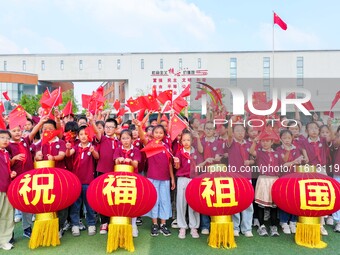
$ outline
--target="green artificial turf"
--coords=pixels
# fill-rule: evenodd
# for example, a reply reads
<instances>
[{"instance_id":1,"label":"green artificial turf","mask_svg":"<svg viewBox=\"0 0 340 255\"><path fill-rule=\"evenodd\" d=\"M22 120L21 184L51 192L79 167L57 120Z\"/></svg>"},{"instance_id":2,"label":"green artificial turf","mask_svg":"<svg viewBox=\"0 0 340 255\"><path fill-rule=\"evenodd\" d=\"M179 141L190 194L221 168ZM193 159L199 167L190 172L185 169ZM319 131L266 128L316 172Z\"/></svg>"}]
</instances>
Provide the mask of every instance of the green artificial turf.
<instances>
[{"instance_id":1,"label":"green artificial turf","mask_svg":"<svg viewBox=\"0 0 340 255\"><path fill-rule=\"evenodd\" d=\"M151 223L150 219L143 217L143 225L139 227L139 237L134 238L135 252L131 253L122 249L119 249L111 254L150 254L165 255L169 254L173 255L182 254L188 255L223 254L272 254L276 255L283 254L306 254L310 255L317 254L319 255L324 254L340 254L340 233L334 233L332 227L325 226L330 235L322 238L329 246L324 249L311 249L302 247L295 244L294 239L294 235L286 235L281 232L279 237L259 237L253 228L254 238L247 238L243 236L236 237L237 248L233 249L216 249L212 248L207 245L207 236L201 235L199 239L192 239L188 229L186 238L182 240L177 237L178 233L178 229L171 229L172 235L168 237L161 235L154 237L150 237L150 229ZM57 254L68 255L94 255L107 254L106 249L107 235L100 235L99 232L94 236L88 236L86 231L81 231L81 237L73 237L70 231L66 232L61 241L61 245L56 247L40 247L34 250L28 249L28 239L22 236L22 230L21 223L16 223L15 232L15 248L10 251L6 251L0 250L0 254L16 254L53 255Z\"/></svg>"}]
</instances>

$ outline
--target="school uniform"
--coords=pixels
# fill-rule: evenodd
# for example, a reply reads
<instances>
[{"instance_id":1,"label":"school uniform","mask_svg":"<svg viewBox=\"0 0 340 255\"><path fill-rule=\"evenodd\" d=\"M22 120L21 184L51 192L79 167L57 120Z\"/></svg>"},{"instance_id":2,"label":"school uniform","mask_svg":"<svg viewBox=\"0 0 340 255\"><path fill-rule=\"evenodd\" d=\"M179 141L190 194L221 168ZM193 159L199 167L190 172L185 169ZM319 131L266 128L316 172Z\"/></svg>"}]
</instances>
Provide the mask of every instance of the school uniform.
<instances>
[{"instance_id":1,"label":"school uniform","mask_svg":"<svg viewBox=\"0 0 340 255\"><path fill-rule=\"evenodd\" d=\"M65 153L66 151L66 146L65 142L57 137L55 137L55 139L42 146L40 141L41 150L43 155L43 160L48 160L48 154L54 156L58 156L58 155L60 151ZM65 163L64 158L63 160L55 161L55 167L58 168L65 169Z\"/></svg>"},{"instance_id":2,"label":"school uniform","mask_svg":"<svg viewBox=\"0 0 340 255\"><path fill-rule=\"evenodd\" d=\"M100 158L99 158L96 171L101 174L103 173L112 172L114 171L114 167L113 156L115 149L119 147L118 146L120 143L118 139L114 137L115 138L111 138L106 136L101 136L101 140L99 142L100 146L99 150Z\"/></svg>"},{"instance_id":3,"label":"school uniform","mask_svg":"<svg viewBox=\"0 0 340 255\"><path fill-rule=\"evenodd\" d=\"M119 145L117 149L116 149L114 153L113 158L114 161L118 158L120 157L127 158L138 161L138 164L141 160L141 154L138 148L131 145L130 149L126 150L127 149L124 149L122 145ZM136 173L138 173L138 167L134 169L135 174ZM119 163L122 164L126 164L124 163Z\"/></svg>"},{"instance_id":4,"label":"school uniform","mask_svg":"<svg viewBox=\"0 0 340 255\"><path fill-rule=\"evenodd\" d=\"M329 153L327 148L329 147L328 142L327 144L326 138L321 138L319 136L315 142L308 138L303 142L303 146L306 151L309 160L308 164L316 166L319 173L326 174L326 167L328 154L326 153Z\"/></svg>"}]
</instances>

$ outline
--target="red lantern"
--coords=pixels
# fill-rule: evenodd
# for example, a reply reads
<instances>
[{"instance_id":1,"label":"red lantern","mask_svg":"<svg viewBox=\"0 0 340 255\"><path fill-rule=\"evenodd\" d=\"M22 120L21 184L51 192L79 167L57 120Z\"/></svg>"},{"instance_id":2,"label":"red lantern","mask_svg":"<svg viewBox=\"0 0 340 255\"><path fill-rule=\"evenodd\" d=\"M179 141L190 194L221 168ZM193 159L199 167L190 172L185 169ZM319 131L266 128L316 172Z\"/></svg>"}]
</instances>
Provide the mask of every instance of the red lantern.
<instances>
[{"instance_id":1,"label":"red lantern","mask_svg":"<svg viewBox=\"0 0 340 255\"><path fill-rule=\"evenodd\" d=\"M305 165L298 168L299 173L288 174L278 180L273 184L272 191L272 198L279 208L289 213L300 216L297 224L297 228L295 238L296 243L303 246L317 248L323 248L327 246L327 244L321 241L320 232L320 216L329 215L340 209L340 184L333 179L324 175L315 172L315 167L310 166L305 169ZM307 170L310 172L302 172Z\"/></svg>"},{"instance_id":2,"label":"red lantern","mask_svg":"<svg viewBox=\"0 0 340 255\"><path fill-rule=\"evenodd\" d=\"M132 217L137 217L145 214L151 210L155 204L157 199L157 193L152 183L143 176L133 173L134 170L132 166L128 165L115 165L115 172L107 173L102 175L94 180L89 186L87 192L87 198L90 205L94 210L104 215L111 217L109 227L107 248L107 252L111 252L119 247L122 247L130 251L134 251L132 235L132 227L130 221Z\"/></svg>"},{"instance_id":3,"label":"red lantern","mask_svg":"<svg viewBox=\"0 0 340 255\"><path fill-rule=\"evenodd\" d=\"M59 234L58 219L55 212L68 207L76 201L80 194L81 190L81 185L79 179L72 173L68 171L54 167L54 161L41 161L34 164L38 169L31 170L22 174L14 179L14 180L10 185L7 193L9 201L16 209L25 212L37 214L32 233L29 245L29 247L33 249L41 246L60 245Z\"/></svg>"},{"instance_id":4,"label":"red lantern","mask_svg":"<svg viewBox=\"0 0 340 255\"><path fill-rule=\"evenodd\" d=\"M233 227L231 215L242 211L250 206L254 198L254 190L249 180L237 174L231 173L227 173L222 175L213 177L212 175L202 175L191 180L186 189L186 198L191 208L203 214L212 216L211 221L211 229L209 239L209 245L215 248L219 248L221 245L226 248L235 248L236 244L234 240ZM216 167L222 165L211 165L210 167Z\"/></svg>"}]
</instances>

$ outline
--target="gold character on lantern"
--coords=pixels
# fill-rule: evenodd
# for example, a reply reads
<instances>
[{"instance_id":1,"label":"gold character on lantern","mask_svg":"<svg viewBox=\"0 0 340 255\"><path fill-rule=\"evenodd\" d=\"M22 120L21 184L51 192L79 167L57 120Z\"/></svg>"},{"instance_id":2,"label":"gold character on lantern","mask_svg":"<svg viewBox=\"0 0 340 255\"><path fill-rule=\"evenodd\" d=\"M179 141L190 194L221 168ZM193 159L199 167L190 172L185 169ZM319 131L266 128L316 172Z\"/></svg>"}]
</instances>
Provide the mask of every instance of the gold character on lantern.
<instances>
[{"instance_id":1,"label":"gold character on lantern","mask_svg":"<svg viewBox=\"0 0 340 255\"><path fill-rule=\"evenodd\" d=\"M235 197L235 190L234 183L232 178L224 177L226 178L214 178L213 181L209 178L204 178L202 183L201 185L205 186L205 188L201 195L203 199L205 199L208 207L230 207L237 206L238 204ZM214 203L212 203L212 198L210 197L214 196L214 194L216 198ZM214 192L212 188L213 184L215 184L216 193Z\"/></svg>"},{"instance_id":2,"label":"gold character on lantern","mask_svg":"<svg viewBox=\"0 0 340 255\"><path fill-rule=\"evenodd\" d=\"M318 210L331 210L334 208L335 198L335 193L334 188L331 182L327 180L319 179L315 179L311 180L299 180L300 195L301 193L300 199L301 209Z\"/></svg>"},{"instance_id":3,"label":"gold character on lantern","mask_svg":"<svg viewBox=\"0 0 340 255\"><path fill-rule=\"evenodd\" d=\"M107 177L103 182L108 184L103 188L103 194L107 196L107 200L109 205L114 205L112 204L118 205L122 203L128 204L135 205L136 201L137 194L136 181L137 178L134 176L116 176L116 178L112 175L108 175L108 179ZM114 202L111 194L114 193ZM116 182L116 185L114 186L114 182Z\"/></svg>"},{"instance_id":4,"label":"gold character on lantern","mask_svg":"<svg viewBox=\"0 0 340 255\"><path fill-rule=\"evenodd\" d=\"M41 198L42 196L42 203L45 204L52 204L55 200L55 195L53 194L52 193L49 197L49 190L53 190L54 186L54 175L52 174L37 174L33 175L33 179L30 174L28 174L24 176L24 178L19 182L24 184L23 185L20 189L19 193L24 199L25 204L28 205L31 203L33 205L37 205ZM32 191L30 190L35 191L35 195L32 201L30 201L29 202L27 193ZM32 180L32 188L29 187L29 185Z\"/></svg>"}]
</instances>

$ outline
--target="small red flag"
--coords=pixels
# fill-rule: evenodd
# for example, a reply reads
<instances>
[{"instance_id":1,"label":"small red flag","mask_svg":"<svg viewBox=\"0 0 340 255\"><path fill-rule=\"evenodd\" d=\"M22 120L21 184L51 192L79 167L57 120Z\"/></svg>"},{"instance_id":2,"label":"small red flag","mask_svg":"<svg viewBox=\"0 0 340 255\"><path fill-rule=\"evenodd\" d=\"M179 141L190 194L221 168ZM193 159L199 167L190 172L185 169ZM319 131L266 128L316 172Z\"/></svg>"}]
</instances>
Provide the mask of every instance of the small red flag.
<instances>
[{"instance_id":1,"label":"small red flag","mask_svg":"<svg viewBox=\"0 0 340 255\"><path fill-rule=\"evenodd\" d=\"M142 103L140 98L134 99L131 97L127 100L126 106L130 109L131 112L135 112L145 107L144 106Z\"/></svg>"},{"instance_id":2,"label":"small red flag","mask_svg":"<svg viewBox=\"0 0 340 255\"><path fill-rule=\"evenodd\" d=\"M70 131L65 132L64 135L65 142L70 142L74 140L72 139L74 139L76 135L70 130Z\"/></svg>"},{"instance_id":3,"label":"small red flag","mask_svg":"<svg viewBox=\"0 0 340 255\"><path fill-rule=\"evenodd\" d=\"M8 92L6 91L2 93L4 97L7 101L10 101L10 99L8 95Z\"/></svg>"},{"instance_id":4,"label":"small red flag","mask_svg":"<svg viewBox=\"0 0 340 255\"><path fill-rule=\"evenodd\" d=\"M162 113L170 112L172 108L171 109L172 105L171 107L171 102L169 101L167 101L163 106L161 110L161 114Z\"/></svg>"},{"instance_id":5,"label":"small red flag","mask_svg":"<svg viewBox=\"0 0 340 255\"><path fill-rule=\"evenodd\" d=\"M340 92L339 90L336 94L336 95L332 102L331 109L333 109L333 108L339 100L340 98Z\"/></svg>"},{"instance_id":6,"label":"small red flag","mask_svg":"<svg viewBox=\"0 0 340 255\"><path fill-rule=\"evenodd\" d=\"M89 126L85 128L85 133L88 137L88 139L91 143L93 140L93 138L95 135L94 129L92 125Z\"/></svg>"},{"instance_id":7,"label":"small red flag","mask_svg":"<svg viewBox=\"0 0 340 255\"><path fill-rule=\"evenodd\" d=\"M4 103L3 105L2 101L0 101L0 116L4 111L5 113Z\"/></svg>"},{"instance_id":8,"label":"small red flag","mask_svg":"<svg viewBox=\"0 0 340 255\"><path fill-rule=\"evenodd\" d=\"M159 104L155 97L149 94L148 95L143 97L143 102L146 109L158 111L159 109Z\"/></svg>"},{"instance_id":9,"label":"small red flag","mask_svg":"<svg viewBox=\"0 0 340 255\"><path fill-rule=\"evenodd\" d=\"M168 152L166 148L162 142L152 141L151 142L147 144L144 148L139 151L141 151L145 152L147 158L148 158L157 154L164 152L168 153Z\"/></svg>"},{"instance_id":10,"label":"small red flag","mask_svg":"<svg viewBox=\"0 0 340 255\"><path fill-rule=\"evenodd\" d=\"M308 101L308 102L301 104L309 111L314 110L314 106L312 105L311 101Z\"/></svg>"},{"instance_id":11,"label":"small red flag","mask_svg":"<svg viewBox=\"0 0 340 255\"><path fill-rule=\"evenodd\" d=\"M269 140L280 141L280 138L278 134L274 131L272 127L265 127L262 131L259 137L259 140Z\"/></svg>"},{"instance_id":12,"label":"small red flag","mask_svg":"<svg viewBox=\"0 0 340 255\"><path fill-rule=\"evenodd\" d=\"M44 93L43 93L41 98L40 101L40 105L42 105L42 101L43 102L49 99L51 96L49 91L47 87Z\"/></svg>"},{"instance_id":13,"label":"small red flag","mask_svg":"<svg viewBox=\"0 0 340 255\"><path fill-rule=\"evenodd\" d=\"M9 115L9 125L10 129L12 129L19 126L22 130L23 129L25 125L27 120L26 116L26 112L24 108L20 105L19 105L11 111Z\"/></svg>"},{"instance_id":14,"label":"small red flag","mask_svg":"<svg viewBox=\"0 0 340 255\"><path fill-rule=\"evenodd\" d=\"M170 124L169 133L172 141L174 141L174 140L187 126L176 114L171 117Z\"/></svg>"},{"instance_id":15,"label":"small red flag","mask_svg":"<svg viewBox=\"0 0 340 255\"><path fill-rule=\"evenodd\" d=\"M137 116L137 120L142 121L143 120L146 109L144 108L140 110Z\"/></svg>"},{"instance_id":16,"label":"small red flag","mask_svg":"<svg viewBox=\"0 0 340 255\"><path fill-rule=\"evenodd\" d=\"M117 98L113 104L114 109L118 111L118 110L120 107L120 102Z\"/></svg>"},{"instance_id":17,"label":"small red flag","mask_svg":"<svg viewBox=\"0 0 340 255\"><path fill-rule=\"evenodd\" d=\"M117 117L121 116L125 116L123 115L128 111L123 108L120 108L117 113Z\"/></svg>"},{"instance_id":18,"label":"small red flag","mask_svg":"<svg viewBox=\"0 0 340 255\"><path fill-rule=\"evenodd\" d=\"M158 96L157 98L159 101L160 102L163 104L167 101L172 101L172 90L168 90L161 92Z\"/></svg>"},{"instance_id":19,"label":"small red flag","mask_svg":"<svg viewBox=\"0 0 340 255\"><path fill-rule=\"evenodd\" d=\"M161 118L161 121L164 121L169 122L169 119L168 118L164 113Z\"/></svg>"},{"instance_id":20,"label":"small red flag","mask_svg":"<svg viewBox=\"0 0 340 255\"><path fill-rule=\"evenodd\" d=\"M329 118L334 118L334 112L330 111L326 111L325 110L324 115L331 117Z\"/></svg>"},{"instance_id":21,"label":"small red flag","mask_svg":"<svg viewBox=\"0 0 340 255\"><path fill-rule=\"evenodd\" d=\"M274 11L274 18L273 16L274 22L274 24L276 24L280 26L282 28L280 29L287 30L287 25Z\"/></svg>"},{"instance_id":22,"label":"small red flag","mask_svg":"<svg viewBox=\"0 0 340 255\"><path fill-rule=\"evenodd\" d=\"M0 129L5 130L7 129L6 126L5 122L1 114L0 116Z\"/></svg>"},{"instance_id":23,"label":"small red flag","mask_svg":"<svg viewBox=\"0 0 340 255\"><path fill-rule=\"evenodd\" d=\"M190 85L187 85L189 86L185 86L187 87L182 91L180 95L181 97L185 97L190 96Z\"/></svg>"},{"instance_id":24,"label":"small red flag","mask_svg":"<svg viewBox=\"0 0 340 255\"><path fill-rule=\"evenodd\" d=\"M157 92L156 85L153 85L152 88L152 96L155 98L157 98Z\"/></svg>"},{"instance_id":25,"label":"small red flag","mask_svg":"<svg viewBox=\"0 0 340 255\"><path fill-rule=\"evenodd\" d=\"M43 108L52 108L61 104L62 102L62 96L61 89L59 86L59 88L54 90L50 95L50 98L47 99L43 101L41 101L41 104Z\"/></svg>"},{"instance_id":26,"label":"small red flag","mask_svg":"<svg viewBox=\"0 0 340 255\"><path fill-rule=\"evenodd\" d=\"M173 102L172 106L174 110L178 113L180 113L182 110L184 108L188 105L187 101L183 98L184 97L178 96Z\"/></svg>"},{"instance_id":27,"label":"small red flag","mask_svg":"<svg viewBox=\"0 0 340 255\"><path fill-rule=\"evenodd\" d=\"M62 111L62 117L69 116L67 115L73 114L72 109L73 105L72 104L72 100L68 101L68 102Z\"/></svg>"},{"instance_id":28,"label":"small red flag","mask_svg":"<svg viewBox=\"0 0 340 255\"><path fill-rule=\"evenodd\" d=\"M43 132L42 137L41 145L47 144L50 141L55 137L62 131L60 130L48 130Z\"/></svg>"}]
</instances>

